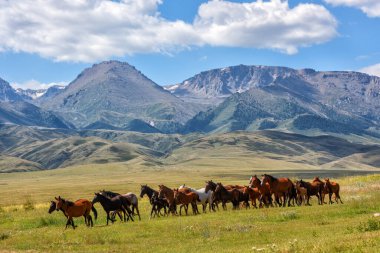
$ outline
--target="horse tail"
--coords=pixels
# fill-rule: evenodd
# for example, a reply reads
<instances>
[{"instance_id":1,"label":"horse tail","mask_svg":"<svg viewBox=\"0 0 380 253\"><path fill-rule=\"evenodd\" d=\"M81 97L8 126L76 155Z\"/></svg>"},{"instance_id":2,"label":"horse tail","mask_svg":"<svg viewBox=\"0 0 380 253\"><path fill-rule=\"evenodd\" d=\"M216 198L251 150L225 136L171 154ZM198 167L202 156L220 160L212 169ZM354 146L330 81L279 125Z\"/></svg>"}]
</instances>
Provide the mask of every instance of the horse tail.
<instances>
[{"instance_id":1,"label":"horse tail","mask_svg":"<svg viewBox=\"0 0 380 253\"><path fill-rule=\"evenodd\" d=\"M91 208L91 209L94 214L95 219L96 221L98 214L97 216L97 211L93 205Z\"/></svg>"}]
</instances>

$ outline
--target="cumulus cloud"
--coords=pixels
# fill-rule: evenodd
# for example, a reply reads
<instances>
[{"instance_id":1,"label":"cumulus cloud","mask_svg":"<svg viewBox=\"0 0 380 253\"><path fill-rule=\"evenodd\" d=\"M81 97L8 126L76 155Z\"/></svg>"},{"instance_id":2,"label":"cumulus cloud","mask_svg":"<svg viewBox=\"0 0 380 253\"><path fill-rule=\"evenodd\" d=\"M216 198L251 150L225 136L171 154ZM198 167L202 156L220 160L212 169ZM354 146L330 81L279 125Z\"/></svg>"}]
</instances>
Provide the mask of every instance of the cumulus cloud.
<instances>
[{"instance_id":1,"label":"cumulus cloud","mask_svg":"<svg viewBox=\"0 0 380 253\"><path fill-rule=\"evenodd\" d=\"M236 3L225 1L211 1L200 6L197 17L194 24L195 29L200 32L201 36L208 44L218 46L267 48L276 49L291 54L297 53L297 47L325 42L336 36L336 27L337 23L334 17L322 5L308 4L300 4L291 9L287 1L273 0L268 2L259 1L248 3Z\"/></svg>"},{"instance_id":2,"label":"cumulus cloud","mask_svg":"<svg viewBox=\"0 0 380 253\"><path fill-rule=\"evenodd\" d=\"M358 8L362 11L368 16L371 17L380 17L380 1L378 0L325 0L325 2L331 4L335 6L346 6L351 7Z\"/></svg>"},{"instance_id":3,"label":"cumulus cloud","mask_svg":"<svg viewBox=\"0 0 380 253\"><path fill-rule=\"evenodd\" d=\"M13 88L18 89L16 88L27 89L31 89L35 90L42 89L46 89L53 86L57 85L61 86L65 86L69 83L67 82L59 82L43 83L32 79L22 83L12 83L10 84Z\"/></svg>"},{"instance_id":4,"label":"cumulus cloud","mask_svg":"<svg viewBox=\"0 0 380 253\"><path fill-rule=\"evenodd\" d=\"M359 70L359 72L367 73L367 74L376 76L380 77L380 63L378 64L377 64L365 67Z\"/></svg>"},{"instance_id":5,"label":"cumulus cloud","mask_svg":"<svg viewBox=\"0 0 380 253\"><path fill-rule=\"evenodd\" d=\"M280 0L263 1L259 0L248 3L235 3L227 1L213 0L200 5L193 23L187 23L181 20L171 21L164 18L158 11L158 6L163 0L122 0L118 1L102 0L63 0L59 1L51 0L20 0L16 1L0 0L0 51L9 51L33 53L46 58L51 58L57 61L70 61L89 62L138 53L171 53L181 50L205 45L272 49L291 54L296 53L299 47L325 42L336 36L337 21L323 6L314 4L299 4L293 8L289 7L288 1Z\"/></svg>"}]
</instances>

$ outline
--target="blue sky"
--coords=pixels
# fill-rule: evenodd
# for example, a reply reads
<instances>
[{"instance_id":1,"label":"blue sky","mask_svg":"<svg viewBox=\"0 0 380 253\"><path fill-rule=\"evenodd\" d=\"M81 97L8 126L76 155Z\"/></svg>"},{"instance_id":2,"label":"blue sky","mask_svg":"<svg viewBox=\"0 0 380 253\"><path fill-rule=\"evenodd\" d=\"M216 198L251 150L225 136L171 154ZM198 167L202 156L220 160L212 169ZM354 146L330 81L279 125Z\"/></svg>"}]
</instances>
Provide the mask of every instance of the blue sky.
<instances>
[{"instance_id":1,"label":"blue sky","mask_svg":"<svg viewBox=\"0 0 380 253\"><path fill-rule=\"evenodd\" d=\"M128 62L133 65L154 81L161 85L178 83L204 70L240 64L286 66L296 68L313 68L319 70L360 70L380 75L380 23L380 6L377 0L368 1L330 0L273 0L262 1L273 4L258 5L256 1L232 1L178 0L133 0L116 1L99 9L99 4L110 1L79 1L75 6L71 3L57 5L55 1L37 1L19 0L25 4L16 6L13 1L0 0L0 77L19 87L43 87L55 83L70 82L85 68L104 60L115 59ZM17 17L16 12L25 13L26 9L30 14ZM258 17L263 13L269 14L262 18ZM278 10L281 15L276 17ZM92 4L98 2L97 6Z\"/></svg>"}]
</instances>

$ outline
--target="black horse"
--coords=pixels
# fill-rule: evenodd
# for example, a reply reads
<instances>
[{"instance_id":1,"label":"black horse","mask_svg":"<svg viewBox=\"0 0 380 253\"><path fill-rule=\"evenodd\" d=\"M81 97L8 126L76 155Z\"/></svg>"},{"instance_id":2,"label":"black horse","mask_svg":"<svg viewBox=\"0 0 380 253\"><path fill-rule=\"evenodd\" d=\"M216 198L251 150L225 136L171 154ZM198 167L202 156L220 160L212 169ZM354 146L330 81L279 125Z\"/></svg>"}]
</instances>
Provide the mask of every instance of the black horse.
<instances>
[{"instance_id":1,"label":"black horse","mask_svg":"<svg viewBox=\"0 0 380 253\"><path fill-rule=\"evenodd\" d=\"M110 191L102 190L100 193L110 198L116 197L116 196L120 195L126 198L129 202L129 207L131 208L132 212L133 215L137 215L139 216L139 220L141 220L141 217L139 211L138 204L138 200L137 196L133 193L121 194ZM113 218L114 218L116 214L114 211L112 214ZM118 214L120 218L120 214L119 211L117 214Z\"/></svg>"},{"instance_id":2,"label":"black horse","mask_svg":"<svg viewBox=\"0 0 380 253\"><path fill-rule=\"evenodd\" d=\"M107 226L109 220L113 223L115 220L110 217L110 212L113 211L122 211L124 215L124 221L129 221L130 218L133 222L132 212L130 208L129 207L130 203L129 203L128 199L127 199L121 195L116 196L112 198L110 198L100 193L95 193L95 196L92 202L94 204L98 202L100 203L107 214ZM125 218L127 217L128 219Z\"/></svg>"},{"instance_id":3,"label":"black horse","mask_svg":"<svg viewBox=\"0 0 380 253\"><path fill-rule=\"evenodd\" d=\"M152 218L156 216L159 217L161 213L161 210L164 209L164 215L167 215L167 210L165 209L169 207L167 202L165 199L161 198L159 198L159 194L158 191L155 190L146 185L141 185L141 189L140 196L142 198L145 196L143 195L147 195L150 201L150 203L152 206L150 217Z\"/></svg>"}]
</instances>

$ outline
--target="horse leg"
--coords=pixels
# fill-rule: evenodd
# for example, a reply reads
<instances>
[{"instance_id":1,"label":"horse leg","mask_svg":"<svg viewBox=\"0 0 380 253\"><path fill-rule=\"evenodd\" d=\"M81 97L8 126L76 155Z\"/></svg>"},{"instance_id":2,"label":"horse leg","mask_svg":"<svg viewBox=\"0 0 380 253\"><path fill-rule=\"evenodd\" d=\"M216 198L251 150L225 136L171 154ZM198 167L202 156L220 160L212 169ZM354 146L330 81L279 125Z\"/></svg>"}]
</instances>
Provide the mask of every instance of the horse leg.
<instances>
[{"instance_id":1,"label":"horse leg","mask_svg":"<svg viewBox=\"0 0 380 253\"><path fill-rule=\"evenodd\" d=\"M140 221L141 221L141 217L139 211L137 203L135 207L136 209L136 211Z\"/></svg>"},{"instance_id":2,"label":"horse leg","mask_svg":"<svg viewBox=\"0 0 380 253\"><path fill-rule=\"evenodd\" d=\"M109 220L113 221L110 219L109 211L107 211L107 227L109 224Z\"/></svg>"},{"instance_id":3,"label":"horse leg","mask_svg":"<svg viewBox=\"0 0 380 253\"><path fill-rule=\"evenodd\" d=\"M68 218L70 219L71 223L72 226L75 231L76 225L75 227L74 222L72 218L72 217Z\"/></svg>"},{"instance_id":4,"label":"horse leg","mask_svg":"<svg viewBox=\"0 0 380 253\"><path fill-rule=\"evenodd\" d=\"M329 192L329 204L333 204L332 199L332 193Z\"/></svg>"}]
</instances>

